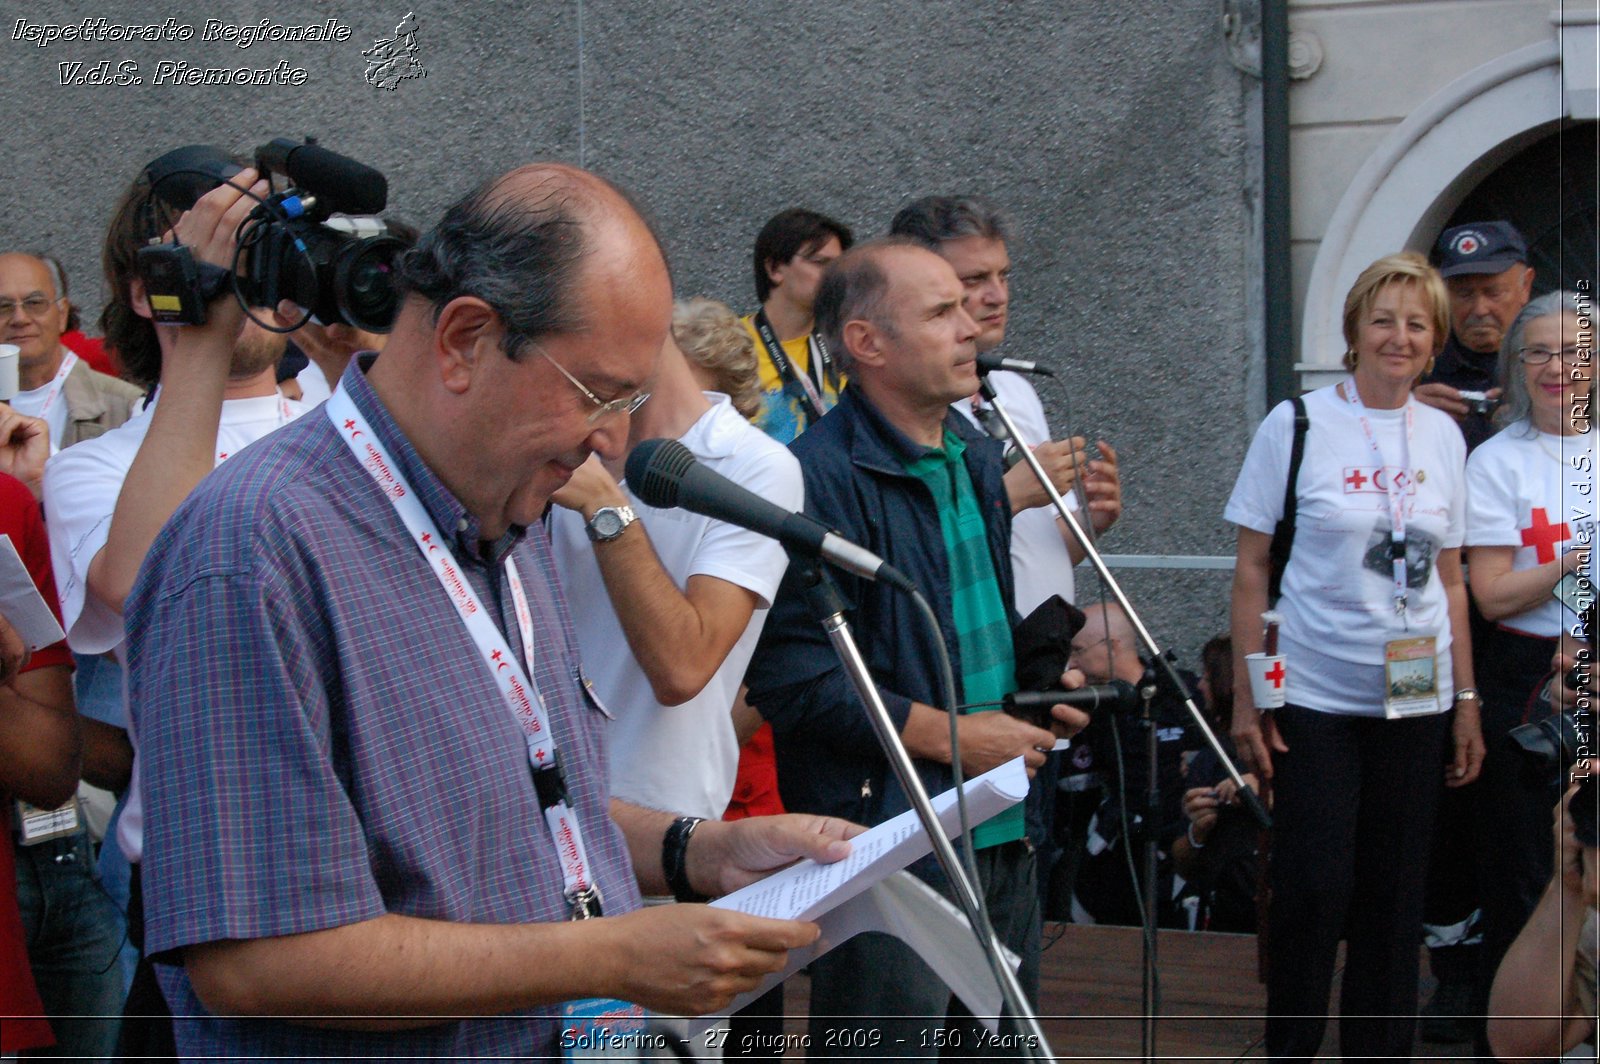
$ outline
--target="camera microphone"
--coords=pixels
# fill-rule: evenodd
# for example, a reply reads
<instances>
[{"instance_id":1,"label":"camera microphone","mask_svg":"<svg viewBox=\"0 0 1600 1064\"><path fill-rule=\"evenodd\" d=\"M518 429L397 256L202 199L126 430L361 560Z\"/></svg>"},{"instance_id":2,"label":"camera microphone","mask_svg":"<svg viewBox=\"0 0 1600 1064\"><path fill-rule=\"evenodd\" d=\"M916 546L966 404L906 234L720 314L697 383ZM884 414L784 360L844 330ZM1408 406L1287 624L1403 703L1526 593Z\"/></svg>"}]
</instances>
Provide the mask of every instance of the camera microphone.
<instances>
[{"instance_id":1,"label":"camera microphone","mask_svg":"<svg viewBox=\"0 0 1600 1064\"><path fill-rule=\"evenodd\" d=\"M1003 357L992 352L980 352L976 357L978 372L983 375L996 370L1003 370L1020 373L1054 377L1053 371L1042 364L1037 362Z\"/></svg>"},{"instance_id":2,"label":"camera microphone","mask_svg":"<svg viewBox=\"0 0 1600 1064\"><path fill-rule=\"evenodd\" d=\"M277 138L257 148L257 159L263 169L287 176L293 184L319 197L329 212L357 215L377 215L385 209L387 198L387 182L385 176L375 169L320 146L310 139L301 144L287 138Z\"/></svg>"},{"instance_id":3,"label":"camera microphone","mask_svg":"<svg viewBox=\"0 0 1600 1064\"><path fill-rule=\"evenodd\" d=\"M640 442L626 460L625 473L628 486L641 501L656 508L680 507L779 540L788 550L801 555L826 560L867 580L883 580L901 588L911 588L909 580L876 555L842 537L808 515L787 510L730 481L697 461L687 447L675 440L660 438Z\"/></svg>"},{"instance_id":4,"label":"camera microphone","mask_svg":"<svg viewBox=\"0 0 1600 1064\"><path fill-rule=\"evenodd\" d=\"M1107 683L1087 685L1075 690L1019 691L1005 696L1002 702L1004 710L1026 718L1039 712L1047 716L1052 705L1063 704L1094 714L1102 710L1117 711L1132 711L1139 706L1139 693L1133 685L1119 679L1114 679Z\"/></svg>"}]
</instances>

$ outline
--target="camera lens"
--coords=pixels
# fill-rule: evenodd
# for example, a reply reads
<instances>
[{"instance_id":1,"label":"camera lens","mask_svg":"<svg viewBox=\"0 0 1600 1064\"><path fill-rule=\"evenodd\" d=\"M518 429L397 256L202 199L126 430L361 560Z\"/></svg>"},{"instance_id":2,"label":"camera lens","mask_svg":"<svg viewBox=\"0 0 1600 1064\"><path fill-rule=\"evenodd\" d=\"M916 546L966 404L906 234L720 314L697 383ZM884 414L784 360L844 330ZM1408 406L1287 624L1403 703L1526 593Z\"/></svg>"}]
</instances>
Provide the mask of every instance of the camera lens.
<instances>
[{"instance_id":1,"label":"camera lens","mask_svg":"<svg viewBox=\"0 0 1600 1064\"><path fill-rule=\"evenodd\" d=\"M408 248L404 242L392 236L381 236L345 245L339 252L335 268L334 293L340 313L352 325L371 332L388 332L398 308L398 298L395 287L395 259Z\"/></svg>"}]
</instances>

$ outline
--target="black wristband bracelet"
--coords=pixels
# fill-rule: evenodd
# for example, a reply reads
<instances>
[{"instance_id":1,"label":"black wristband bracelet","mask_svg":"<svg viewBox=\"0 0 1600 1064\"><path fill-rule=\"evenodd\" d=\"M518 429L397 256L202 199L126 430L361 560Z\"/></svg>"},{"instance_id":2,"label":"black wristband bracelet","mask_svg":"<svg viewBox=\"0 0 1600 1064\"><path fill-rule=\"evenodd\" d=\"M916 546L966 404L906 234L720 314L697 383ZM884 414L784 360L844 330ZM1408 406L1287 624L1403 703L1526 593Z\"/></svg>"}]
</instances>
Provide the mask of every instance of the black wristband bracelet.
<instances>
[{"instance_id":1,"label":"black wristband bracelet","mask_svg":"<svg viewBox=\"0 0 1600 1064\"><path fill-rule=\"evenodd\" d=\"M710 898L694 890L689 881L686 864L686 851L690 839L703 818L686 816L675 819L664 835L662 857L663 872L670 891L678 902L707 902Z\"/></svg>"}]
</instances>

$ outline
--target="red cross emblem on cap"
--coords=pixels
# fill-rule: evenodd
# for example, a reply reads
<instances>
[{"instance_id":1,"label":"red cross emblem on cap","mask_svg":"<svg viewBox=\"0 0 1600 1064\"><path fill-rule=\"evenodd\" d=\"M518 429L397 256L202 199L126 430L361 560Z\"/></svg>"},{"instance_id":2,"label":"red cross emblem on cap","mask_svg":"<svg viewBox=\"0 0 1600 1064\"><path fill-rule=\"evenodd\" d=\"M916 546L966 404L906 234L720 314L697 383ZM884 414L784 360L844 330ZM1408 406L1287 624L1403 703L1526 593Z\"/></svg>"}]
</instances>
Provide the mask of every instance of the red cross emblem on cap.
<instances>
[{"instance_id":1,"label":"red cross emblem on cap","mask_svg":"<svg viewBox=\"0 0 1600 1064\"><path fill-rule=\"evenodd\" d=\"M1541 564L1554 561L1556 556L1555 545L1569 537L1570 533L1569 525L1565 522L1551 525L1545 508L1532 508L1530 516L1530 527L1520 530L1521 545L1535 547L1536 559Z\"/></svg>"},{"instance_id":2,"label":"red cross emblem on cap","mask_svg":"<svg viewBox=\"0 0 1600 1064\"><path fill-rule=\"evenodd\" d=\"M1273 668L1264 674L1264 678L1271 681L1273 688L1277 689L1281 688L1286 675L1282 661L1274 662Z\"/></svg>"}]
</instances>

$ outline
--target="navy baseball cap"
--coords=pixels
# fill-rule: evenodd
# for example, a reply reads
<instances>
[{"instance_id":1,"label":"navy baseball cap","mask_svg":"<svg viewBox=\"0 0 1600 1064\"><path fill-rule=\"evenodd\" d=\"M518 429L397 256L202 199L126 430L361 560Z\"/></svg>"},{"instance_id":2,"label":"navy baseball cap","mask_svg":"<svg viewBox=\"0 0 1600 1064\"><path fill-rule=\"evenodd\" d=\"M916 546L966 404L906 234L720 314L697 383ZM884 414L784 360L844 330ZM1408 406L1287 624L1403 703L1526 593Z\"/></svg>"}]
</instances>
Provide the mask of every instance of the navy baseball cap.
<instances>
[{"instance_id":1,"label":"navy baseball cap","mask_svg":"<svg viewBox=\"0 0 1600 1064\"><path fill-rule=\"evenodd\" d=\"M1493 274L1502 272L1514 265L1526 262L1527 252L1526 243L1519 231L1509 222L1501 220L1475 223L1449 228L1442 233L1435 247L1439 273L1445 278L1466 274Z\"/></svg>"}]
</instances>

